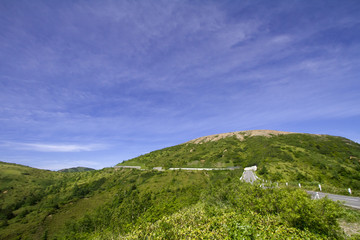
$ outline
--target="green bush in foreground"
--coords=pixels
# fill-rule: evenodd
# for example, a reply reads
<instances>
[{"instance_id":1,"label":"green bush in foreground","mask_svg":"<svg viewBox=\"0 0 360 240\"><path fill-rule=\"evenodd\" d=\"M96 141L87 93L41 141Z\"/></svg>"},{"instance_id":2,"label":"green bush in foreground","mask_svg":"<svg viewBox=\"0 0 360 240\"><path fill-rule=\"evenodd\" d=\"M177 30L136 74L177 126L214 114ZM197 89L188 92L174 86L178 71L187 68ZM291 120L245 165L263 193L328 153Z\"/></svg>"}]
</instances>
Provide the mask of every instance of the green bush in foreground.
<instances>
[{"instance_id":1,"label":"green bush in foreground","mask_svg":"<svg viewBox=\"0 0 360 240\"><path fill-rule=\"evenodd\" d=\"M318 235L307 231L301 231L301 230L283 225L278 217L271 215L261 215L254 212L248 212L242 215L234 211L217 209L216 214L209 216L203 205L200 204L184 210L168 217L165 217L155 223L142 228L137 229L125 238L130 239L284 239L290 236L292 239L317 238L322 238Z\"/></svg>"},{"instance_id":2,"label":"green bush in foreground","mask_svg":"<svg viewBox=\"0 0 360 240\"><path fill-rule=\"evenodd\" d=\"M352 210L346 210L338 204L327 199L311 200L309 195L302 190L289 187L266 189L239 181L242 171L201 171L197 172L179 171L148 171L103 169L105 170L79 173L58 174L54 175L55 184L45 186L41 192L33 191L33 195L25 193L21 194L20 189L10 189L2 197L0 216L0 239L135 239L334 239L347 239L338 225L339 217L346 222L359 222L360 217L358 213ZM43 172L43 175L52 173Z\"/></svg>"},{"instance_id":3,"label":"green bush in foreground","mask_svg":"<svg viewBox=\"0 0 360 240\"><path fill-rule=\"evenodd\" d=\"M95 223L101 218L99 214L87 216L67 230L63 238L68 239L343 239L344 237L338 224L337 219L341 213L338 204L327 199L313 200L304 192L300 190L284 189L263 189L259 187L237 182L227 182L228 180L214 178L207 188L201 190L201 195L197 202L184 204L173 201L156 213L161 217L148 217L152 212L148 212L141 207L135 209L131 202L107 211L107 219L114 219L111 212L116 213L117 216L125 216L114 222L120 225L110 224ZM147 202L143 198L139 206L146 206L150 209L159 209L160 206L149 198ZM125 207L128 207L137 218L125 220L128 213ZM144 215L153 220L146 222ZM89 224L93 227L88 228ZM100 211L105 213L104 209Z\"/></svg>"}]
</instances>

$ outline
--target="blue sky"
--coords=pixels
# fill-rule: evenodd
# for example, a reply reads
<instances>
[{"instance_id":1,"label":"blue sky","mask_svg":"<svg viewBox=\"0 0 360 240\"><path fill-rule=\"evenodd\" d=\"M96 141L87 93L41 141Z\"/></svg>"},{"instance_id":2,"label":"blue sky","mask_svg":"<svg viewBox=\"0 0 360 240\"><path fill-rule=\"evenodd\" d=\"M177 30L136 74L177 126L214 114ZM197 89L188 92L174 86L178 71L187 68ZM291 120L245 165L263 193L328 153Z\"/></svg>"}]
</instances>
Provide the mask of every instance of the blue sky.
<instances>
[{"instance_id":1,"label":"blue sky","mask_svg":"<svg viewBox=\"0 0 360 240\"><path fill-rule=\"evenodd\" d=\"M1 0L0 5L0 160L51 170L79 166L98 168L107 167L147 152L181 143L206 135L243 130L264 129L337 135L360 142L360 1L343 0L305 1L160 1L25 1Z\"/></svg>"}]
</instances>

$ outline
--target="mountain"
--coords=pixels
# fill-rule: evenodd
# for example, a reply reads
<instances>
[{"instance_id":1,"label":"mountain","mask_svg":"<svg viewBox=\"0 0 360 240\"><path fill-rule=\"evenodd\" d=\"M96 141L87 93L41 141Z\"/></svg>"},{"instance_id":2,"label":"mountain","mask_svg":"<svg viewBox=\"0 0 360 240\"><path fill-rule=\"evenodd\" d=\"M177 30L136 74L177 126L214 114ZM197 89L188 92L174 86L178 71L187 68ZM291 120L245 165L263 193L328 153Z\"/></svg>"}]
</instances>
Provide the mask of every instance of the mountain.
<instances>
[{"instance_id":1,"label":"mountain","mask_svg":"<svg viewBox=\"0 0 360 240\"><path fill-rule=\"evenodd\" d=\"M333 136L277 132L273 131L248 131L209 136L197 139L175 146L155 151L124 162L119 165L141 165L143 170L114 168L81 172L56 172L36 169L19 165L0 162L0 239L182 239L186 238L199 239L353 239L360 236L353 233L352 238L344 234L343 230L359 231L360 212L345 207L328 199L312 200L306 192L296 186L300 181L305 189L312 189L320 181L324 188L333 192L341 192L347 184L352 184L354 195L360 195L357 187L359 160L359 145L347 139ZM261 188L258 184L253 185L239 181L243 168L257 163L259 169L257 173L261 178L279 182L279 187ZM240 166L239 169L223 171L156 171L151 168L160 166L165 168L174 167L217 167Z\"/></svg>"},{"instance_id":2,"label":"mountain","mask_svg":"<svg viewBox=\"0 0 360 240\"><path fill-rule=\"evenodd\" d=\"M330 191L335 187L344 189L351 188L360 190L360 144L345 138L327 135L294 133L268 130L252 130L214 135L203 137L175 146L158 150L118 164L118 166L141 166L145 169L150 169L154 167L227 167L238 166L245 167L257 165L259 170L258 174L264 179L273 181L292 182L302 182L316 187L320 182Z\"/></svg>"},{"instance_id":3,"label":"mountain","mask_svg":"<svg viewBox=\"0 0 360 240\"><path fill-rule=\"evenodd\" d=\"M74 168L69 168L58 170L60 172L78 172L91 171L95 170L95 169L84 167L72 167Z\"/></svg>"}]
</instances>

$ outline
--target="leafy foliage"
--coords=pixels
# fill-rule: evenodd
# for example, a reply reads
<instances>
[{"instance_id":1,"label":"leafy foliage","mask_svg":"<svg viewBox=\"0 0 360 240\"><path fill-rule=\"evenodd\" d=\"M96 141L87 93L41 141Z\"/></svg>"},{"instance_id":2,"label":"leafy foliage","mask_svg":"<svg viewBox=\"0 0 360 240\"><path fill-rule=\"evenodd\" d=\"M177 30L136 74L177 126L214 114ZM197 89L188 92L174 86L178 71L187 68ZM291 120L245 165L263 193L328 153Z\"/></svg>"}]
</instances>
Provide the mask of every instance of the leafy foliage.
<instances>
[{"instance_id":1,"label":"leafy foliage","mask_svg":"<svg viewBox=\"0 0 360 240\"><path fill-rule=\"evenodd\" d=\"M251 185L238 181L242 173L242 168L231 171L162 171L106 168L98 171L74 172L64 173L41 170L14 164L0 163L0 239L181 239L185 238L226 239L346 239L338 224L339 220L349 222L358 222L360 218L358 212L344 208L328 199L312 200L304 191L292 187L300 182L309 189L316 188L320 182L324 191L336 192L349 186L353 187L353 193L358 194L360 148L358 144L339 137L309 135L305 134L290 134L270 137L249 137L242 141L232 137L213 142L205 142L201 144L188 143L156 151L125 162L122 165L139 165L149 169L156 166L169 167L209 167L246 166L257 164L262 178L279 182L280 187L263 189L256 185ZM285 181L289 183L287 188Z\"/></svg>"},{"instance_id":2,"label":"leafy foliage","mask_svg":"<svg viewBox=\"0 0 360 240\"><path fill-rule=\"evenodd\" d=\"M225 239L229 238L252 239L284 239L289 238L298 239L311 238L316 239L343 238L337 219L341 213L338 204L326 199L314 201L304 192L298 189L286 188L277 189L273 188L265 189L240 182L235 178L229 178L227 173L209 173L202 176L207 179L207 184L200 188L190 187L179 191L171 188L165 191L140 193L139 189L141 185L125 191L109 205L101 208L91 215L87 215L79 221L69 224L65 234L65 239L112 239L116 238L137 239L182 239L186 238L197 239ZM177 200L181 195L192 196L191 201ZM192 173L188 176L197 175L201 173ZM157 196L154 202L153 196Z\"/></svg>"}]
</instances>

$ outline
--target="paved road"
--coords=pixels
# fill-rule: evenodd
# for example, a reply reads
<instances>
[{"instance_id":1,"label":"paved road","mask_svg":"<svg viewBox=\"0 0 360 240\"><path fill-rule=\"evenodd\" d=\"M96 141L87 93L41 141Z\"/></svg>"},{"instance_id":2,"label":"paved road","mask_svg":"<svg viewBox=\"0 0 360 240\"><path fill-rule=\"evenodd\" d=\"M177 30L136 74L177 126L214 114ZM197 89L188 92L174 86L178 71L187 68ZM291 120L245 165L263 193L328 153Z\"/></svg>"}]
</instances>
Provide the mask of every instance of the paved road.
<instances>
[{"instance_id":1,"label":"paved road","mask_svg":"<svg viewBox=\"0 0 360 240\"><path fill-rule=\"evenodd\" d=\"M134 169L141 169L141 166L114 166L115 169L121 168Z\"/></svg>"},{"instance_id":2,"label":"paved road","mask_svg":"<svg viewBox=\"0 0 360 240\"><path fill-rule=\"evenodd\" d=\"M258 178L252 170L248 170L244 171L240 179L241 180L245 181L246 182L252 183L256 181Z\"/></svg>"},{"instance_id":3,"label":"paved road","mask_svg":"<svg viewBox=\"0 0 360 240\"><path fill-rule=\"evenodd\" d=\"M170 168L167 170L179 170L196 171L204 171L221 170L233 170L241 168L237 166L233 167L221 168ZM115 169L121 168L134 169L145 170L140 168L142 167L140 166L114 166ZM164 168L160 167L156 167L152 169L161 171L165 170Z\"/></svg>"},{"instance_id":4,"label":"paved road","mask_svg":"<svg viewBox=\"0 0 360 240\"><path fill-rule=\"evenodd\" d=\"M196 171L204 171L221 170L233 170L241 168L239 167L229 167L225 168L170 168L167 170L179 170Z\"/></svg>"},{"instance_id":5,"label":"paved road","mask_svg":"<svg viewBox=\"0 0 360 240\"><path fill-rule=\"evenodd\" d=\"M326 193L318 192L319 196L319 198L324 198L322 197L328 196L329 199L336 201L340 201L344 202L344 205L348 206L353 208L360 209L360 197L354 197L339 195L332 194ZM312 198L315 198L316 194L316 192L312 191L307 191L311 196L312 194Z\"/></svg>"}]
</instances>

